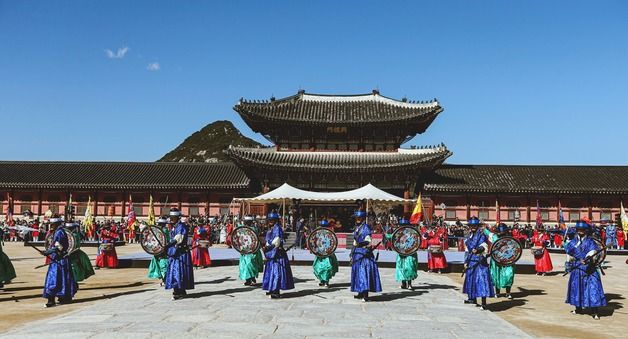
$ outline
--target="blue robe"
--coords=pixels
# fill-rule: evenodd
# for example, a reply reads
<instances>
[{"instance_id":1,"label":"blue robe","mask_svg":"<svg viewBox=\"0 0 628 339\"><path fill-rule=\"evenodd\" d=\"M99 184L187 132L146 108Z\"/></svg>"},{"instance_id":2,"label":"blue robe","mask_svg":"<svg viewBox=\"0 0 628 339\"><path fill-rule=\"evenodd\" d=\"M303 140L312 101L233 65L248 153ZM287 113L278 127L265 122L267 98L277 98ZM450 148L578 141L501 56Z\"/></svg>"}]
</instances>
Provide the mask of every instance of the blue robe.
<instances>
[{"instance_id":1,"label":"blue robe","mask_svg":"<svg viewBox=\"0 0 628 339\"><path fill-rule=\"evenodd\" d=\"M481 297L494 297L494 286L490 274L489 265L487 259L483 254L488 254L487 236L480 231L477 231L470 234L470 236L465 240L466 254L466 261L468 268L465 274L465 278L463 286L463 293L467 294L469 299L472 300ZM473 254L472 249L480 249L484 244L485 250L480 254Z\"/></svg>"},{"instance_id":2,"label":"blue robe","mask_svg":"<svg viewBox=\"0 0 628 339\"><path fill-rule=\"evenodd\" d=\"M190 289L194 289L194 279L193 268L190 250L187 245L189 232L189 227L180 220L173 228L170 234L170 239L174 240L177 235L181 235L183 238L182 246L173 246L168 249L168 268L165 279L165 289L181 289L185 290Z\"/></svg>"},{"instance_id":3,"label":"blue robe","mask_svg":"<svg viewBox=\"0 0 628 339\"><path fill-rule=\"evenodd\" d=\"M362 292L381 292L382 289L377 264L373 255L372 251L364 247L359 247L355 246L352 252L351 289L352 292L364 293ZM362 224L356 228L353 234L355 242L358 244L362 242L368 241L370 246L371 230L367 224Z\"/></svg>"},{"instance_id":4,"label":"blue robe","mask_svg":"<svg viewBox=\"0 0 628 339\"><path fill-rule=\"evenodd\" d=\"M267 260L265 265L262 285L262 289L268 291L287 290L294 289L294 281L289 262L286 252L283 248L284 240L284 233L280 225L277 222L267 233L265 239L266 243L265 256ZM274 239L278 238L279 242L278 247L272 244Z\"/></svg>"},{"instance_id":5,"label":"blue robe","mask_svg":"<svg viewBox=\"0 0 628 339\"><path fill-rule=\"evenodd\" d=\"M580 262L586 258L587 254L592 254L599 249L598 245L594 240L587 236L581 239L577 235L565 248L566 253L577 260L573 264L573 268L570 274L567 293L566 303L570 304L577 307L595 307L606 306L607 302L604 293L600 275L596 268L588 269L588 265L582 265Z\"/></svg>"},{"instance_id":6,"label":"blue robe","mask_svg":"<svg viewBox=\"0 0 628 339\"><path fill-rule=\"evenodd\" d=\"M604 244L608 247L617 246L617 227L613 225L610 225L606 227L606 244Z\"/></svg>"},{"instance_id":7,"label":"blue robe","mask_svg":"<svg viewBox=\"0 0 628 339\"><path fill-rule=\"evenodd\" d=\"M52 260L48 268L44 284L43 297L46 298L56 297L68 300L73 298L78 289L78 285L74 279L69 258L63 258L69 246L69 241L67 236L62 227L58 227L54 234L53 246L58 243L62 248L60 253L56 252L49 256Z\"/></svg>"}]
</instances>

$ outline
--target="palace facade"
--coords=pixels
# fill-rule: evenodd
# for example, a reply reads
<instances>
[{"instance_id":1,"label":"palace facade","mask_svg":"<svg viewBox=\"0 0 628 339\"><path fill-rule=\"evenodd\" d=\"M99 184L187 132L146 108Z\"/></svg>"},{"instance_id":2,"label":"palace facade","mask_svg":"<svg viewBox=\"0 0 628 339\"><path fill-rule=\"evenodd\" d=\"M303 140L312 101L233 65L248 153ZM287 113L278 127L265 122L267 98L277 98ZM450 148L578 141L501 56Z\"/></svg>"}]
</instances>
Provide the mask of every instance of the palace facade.
<instances>
[{"instance_id":1,"label":"palace facade","mask_svg":"<svg viewBox=\"0 0 628 339\"><path fill-rule=\"evenodd\" d=\"M13 199L15 215L30 212L39 217L47 211L63 211L70 195L79 215L83 214L90 198L97 218L126 217L130 196L136 213L140 218L147 217L150 195L154 200L155 211L158 215L173 206L179 206L186 215L212 215L239 212L239 207L231 204L232 198L253 196L274 189L285 182L303 189L319 191L336 191L357 188L369 183L399 196L414 198L421 191L428 214L442 215L446 221L465 220L474 214L487 222L498 220L508 222L534 223L539 210L544 223L558 223L560 209L566 222L573 222L586 216L594 222L615 218L624 197L628 197L628 166L574 166L456 165L444 163L453 153L443 145L401 147L405 142L426 131L443 109L438 100L421 101L397 100L383 96L377 91L361 95L317 95L299 91L296 95L280 99L260 100L240 100L233 108L252 130L263 135L274 146L262 148L230 147L226 152L234 163L173 163L65 162L0 162L0 199L2 218L6 216L9 196ZM264 208L260 208L252 213L262 213Z\"/></svg>"}]
</instances>

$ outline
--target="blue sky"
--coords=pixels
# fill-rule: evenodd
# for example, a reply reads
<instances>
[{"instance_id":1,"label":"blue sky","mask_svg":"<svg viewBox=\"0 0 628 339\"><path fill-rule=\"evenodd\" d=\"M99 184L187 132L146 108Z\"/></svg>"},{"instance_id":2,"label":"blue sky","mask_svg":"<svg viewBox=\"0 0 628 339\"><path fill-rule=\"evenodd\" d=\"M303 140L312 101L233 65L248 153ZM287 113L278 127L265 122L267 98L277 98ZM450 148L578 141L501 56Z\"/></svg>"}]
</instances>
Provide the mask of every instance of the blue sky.
<instances>
[{"instance_id":1,"label":"blue sky","mask_svg":"<svg viewBox=\"0 0 628 339\"><path fill-rule=\"evenodd\" d=\"M0 114L4 137L0 146L0 160L154 161L179 144L187 136L214 120L229 119L246 134L259 140L232 109L238 98L263 99L293 95L301 88L312 93L364 94L377 87L384 96L422 100L438 98L445 110L426 132L405 145L428 145L443 142L455 153L450 163L497 164L593 164L628 165L628 1L284 1L162 1L0 1Z\"/></svg>"}]
</instances>

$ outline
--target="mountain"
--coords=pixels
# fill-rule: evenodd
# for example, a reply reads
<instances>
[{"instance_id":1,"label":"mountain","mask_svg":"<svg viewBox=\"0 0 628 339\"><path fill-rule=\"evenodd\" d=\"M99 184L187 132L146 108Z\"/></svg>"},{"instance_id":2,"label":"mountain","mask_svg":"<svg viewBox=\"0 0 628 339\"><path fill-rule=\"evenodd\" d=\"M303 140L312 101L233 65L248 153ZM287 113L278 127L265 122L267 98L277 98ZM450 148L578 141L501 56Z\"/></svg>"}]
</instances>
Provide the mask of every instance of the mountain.
<instances>
[{"instance_id":1,"label":"mountain","mask_svg":"<svg viewBox=\"0 0 628 339\"><path fill-rule=\"evenodd\" d=\"M229 158L222 152L231 145L246 147L252 147L261 146L261 144L241 134L239 130L229 121L222 120L213 122L186 138L181 144L158 160L161 162L220 162L229 161Z\"/></svg>"}]
</instances>

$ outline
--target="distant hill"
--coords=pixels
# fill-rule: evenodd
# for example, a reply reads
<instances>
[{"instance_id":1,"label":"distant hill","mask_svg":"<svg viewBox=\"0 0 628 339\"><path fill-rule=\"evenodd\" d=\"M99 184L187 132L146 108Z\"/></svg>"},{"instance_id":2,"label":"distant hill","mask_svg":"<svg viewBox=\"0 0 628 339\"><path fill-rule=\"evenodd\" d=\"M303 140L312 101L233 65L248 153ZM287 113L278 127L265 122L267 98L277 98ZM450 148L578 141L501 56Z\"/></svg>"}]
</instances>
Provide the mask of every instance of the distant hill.
<instances>
[{"instance_id":1,"label":"distant hill","mask_svg":"<svg viewBox=\"0 0 628 339\"><path fill-rule=\"evenodd\" d=\"M200 130L187 137L181 144L158 160L161 162L220 162L229 161L229 158L222 152L231 145L246 147L252 147L261 146L261 144L241 134L239 130L229 121L223 121L212 122Z\"/></svg>"}]
</instances>

